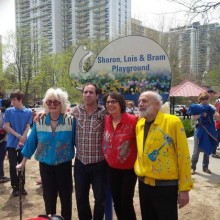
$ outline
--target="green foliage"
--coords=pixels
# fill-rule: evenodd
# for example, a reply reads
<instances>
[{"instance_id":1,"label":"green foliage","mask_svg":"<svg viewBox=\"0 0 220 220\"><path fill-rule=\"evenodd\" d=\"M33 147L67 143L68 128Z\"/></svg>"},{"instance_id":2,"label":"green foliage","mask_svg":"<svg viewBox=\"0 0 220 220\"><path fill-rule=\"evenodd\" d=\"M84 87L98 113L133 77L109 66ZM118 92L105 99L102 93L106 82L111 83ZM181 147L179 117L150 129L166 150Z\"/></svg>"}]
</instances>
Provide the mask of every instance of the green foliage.
<instances>
[{"instance_id":1,"label":"green foliage","mask_svg":"<svg viewBox=\"0 0 220 220\"><path fill-rule=\"evenodd\" d=\"M0 92L5 95L6 90L13 90L18 88L18 84L17 77L13 70L14 70L14 67L12 65L10 66L1 74L0 75Z\"/></svg>"},{"instance_id":2,"label":"green foliage","mask_svg":"<svg viewBox=\"0 0 220 220\"><path fill-rule=\"evenodd\" d=\"M186 120L181 119L184 126L184 127L186 134L187 138L193 136L194 134L194 128L191 123L191 119L184 119Z\"/></svg>"},{"instance_id":3,"label":"green foliage","mask_svg":"<svg viewBox=\"0 0 220 220\"><path fill-rule=\"evenodd\" d=\"M37 100L42 99L47 89L51 87L59 87L63 88L68 92L70 101L74 103L77 103L81 101L81 96L80 91L77 90L74 80L70 79L69 72L69 67L73 54L73 47L68 48L67 50L59 54L52 54L48 52L46 42L39 42L39 45L30 50L30 46L33 39L29 38L25 38L25 42L22 37L22 29L16 33L16 37L13 33L8 36L7 41L4 45L3 50L4 62L7 67L0 75L1 88L0 91L2 95L8 90L20 89L24 93L25 97L24 103L33 104ZM39 54L42 54L41 58L40 59ZM41 45L43 49L38 46Z\"/></svg>"},{"instance_id":4,"label":"green foliage","mask_svg":"<svg viewBox=\"0 0 220 220\"><path fill-rule=\"evenodd\" d=\"M40 66L38 74L33 78L32 84L32 88L33 92L29 92L32 94L35 94L36 97L34 97L31 99L41 98L43 97L47 89L51 87L59 87L64 89L68 92L70 101L76 103L80 102L81 95L79 94L80 92L76 89L74 85L74 81L70 79L69 72L69 64L73 54L68 51L64 52L59 54L49 54L45 55L41 61L41 66Z\"/></svg>"},{"instance_id":5,"label":"green foliage","mask_svg":"<svg viewBox=\"0 0 220 220\"><path fill-rule=\"evenodd\" d=\"M220 70L216 68L217 69L210 70L204 77L204 82L206 86L214 88L219 89L220 79Z\"/></svg>"}]
</instances>

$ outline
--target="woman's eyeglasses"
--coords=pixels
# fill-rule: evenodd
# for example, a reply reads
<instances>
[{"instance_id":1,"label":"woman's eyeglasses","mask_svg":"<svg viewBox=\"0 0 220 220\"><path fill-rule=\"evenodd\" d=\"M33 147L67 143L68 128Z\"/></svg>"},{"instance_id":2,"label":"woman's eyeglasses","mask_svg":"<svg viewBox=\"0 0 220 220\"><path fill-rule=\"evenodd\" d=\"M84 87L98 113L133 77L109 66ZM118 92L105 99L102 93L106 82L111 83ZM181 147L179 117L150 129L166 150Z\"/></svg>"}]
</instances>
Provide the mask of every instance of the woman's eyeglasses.
<instances>
[{"instance_id":1,"label":"woman's eyeglasses","mask_svg":"<svg viewBox=\"0 0 220 220\"><path fill-rule=\"evenodd\" d=\"M50 106L53 104L55 106L61 105L60 104L61 102L57 100L52 100L54 101L51 100L47 100L46 103L49 107Z\"/></svg>"},{"instance_id":2,"label":"woman's eyeglasses","mask_svg":"<svg viewBox=\"0 0 220 220\"><path fill-rule=\"evenodd\" d=\"M108 105L111 104L115 104L119 102L116 100L109 100L111 101L106 101L107 106Z\"/></svg>"}]
</instances>

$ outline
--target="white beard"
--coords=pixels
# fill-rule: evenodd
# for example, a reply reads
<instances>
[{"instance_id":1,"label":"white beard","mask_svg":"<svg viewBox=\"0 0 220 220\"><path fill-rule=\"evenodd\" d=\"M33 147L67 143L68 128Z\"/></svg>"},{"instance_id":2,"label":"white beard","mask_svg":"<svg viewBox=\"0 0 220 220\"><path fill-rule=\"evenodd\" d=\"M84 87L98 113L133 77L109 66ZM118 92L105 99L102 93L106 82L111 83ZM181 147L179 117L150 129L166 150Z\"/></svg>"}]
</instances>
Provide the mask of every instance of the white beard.
<instances>
[{"instance_id":1,"label":"white beard","mask_svg":"<svg viewBox=\"0 0 220 220\"><path fill-rule=\"evenodd\" d=\"M148 107L147 109L143 111L139 111L139 116L142 118L146 118L154 112L152 112L153 110L153 106Z\"/></svg>"}]
</instances>

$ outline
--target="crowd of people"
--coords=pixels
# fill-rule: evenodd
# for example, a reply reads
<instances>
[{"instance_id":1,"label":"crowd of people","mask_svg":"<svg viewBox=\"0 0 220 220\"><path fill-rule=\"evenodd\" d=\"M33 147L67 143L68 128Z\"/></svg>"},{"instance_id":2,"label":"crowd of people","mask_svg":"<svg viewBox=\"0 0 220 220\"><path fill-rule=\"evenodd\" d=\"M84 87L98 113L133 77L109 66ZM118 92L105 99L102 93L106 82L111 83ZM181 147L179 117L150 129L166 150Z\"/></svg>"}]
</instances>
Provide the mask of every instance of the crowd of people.
<instances>
[{"instance_id":1,"label":"crowd of people","mask_svg":"<svg viewBox=\"0 0 220 220\"><path fill-rule=\"evenodd\" d=\"M33 112L23 105L23 94L19 91L13 92L10 97L13 106L1 112L0 131L6 134L0 143L0 180L11 180L12 196L18 196L20 191L24 197L28 193L25 188L25 166L28 167L28 161L33 155L39 163L40 181L42 185L46 215L55 215L58 195L61 203L61 214L65 220L72 220L72 202L73 180L75 184L75 196L77 207L78 219L82 220L97 219L104 219L106 205L107 193L109 189L116 215L119 220L137 220L133 200L136 182L138 182L139 197L142 220L178 220L178 207L182 208L189 203L189 192L193 186L191 175L191 168L195 172L199 154L202 150L204 151L203 172L212 173L208 168L210 149L212 154L216 150L217 142L206 152L199 143L200 135L203 126L202 120L214 122L213 116L217 115L216 110L210 115L202 113L197 114L191 113L198 122L196 127L194 152L191 160L186 136L183 125L179 117L161 111L162 99L160 95L152 91L147 91L140 94L138 102L138 114L134 114L134 103L126 102L123 95L115 92L111 92L103 96L104 106L100 106L98 102L101 91L94 83L88 83L82 87L82 104L76 106L70 112L67 92L59 88L52 88L48 89L43 99L43 111L35 117L33 125L32 120ZM10 169L10 178L5 177L3 163L7 147ZM207 94L200 94L199 99L201 107L208 106L207 101L209 97ZM91 210L89 195L90 187L93 191L94 203L94 210ZM22 173L22 190L19 191L18 171ZM74 167L72 173L72 161L74 157ZM32 124L31 133L27 135Z\"/></svg>"}]
</instances>

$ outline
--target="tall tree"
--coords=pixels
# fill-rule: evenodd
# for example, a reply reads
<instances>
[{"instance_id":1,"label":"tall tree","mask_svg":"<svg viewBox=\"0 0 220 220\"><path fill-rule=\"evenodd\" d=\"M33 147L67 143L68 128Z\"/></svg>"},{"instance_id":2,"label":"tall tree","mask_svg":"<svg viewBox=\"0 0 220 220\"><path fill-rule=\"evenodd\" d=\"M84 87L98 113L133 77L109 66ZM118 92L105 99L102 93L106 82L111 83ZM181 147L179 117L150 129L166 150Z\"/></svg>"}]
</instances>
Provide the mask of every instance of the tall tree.
<instances>
[{"instance_id":1,"label":"tall tree","mask_svg":"<svg viewBox=\"0 0 220 220\"><path fill-rule=\"evenodd\" d=\"M69 67L70 63L73 53L73 48L71 47L65 51L61 53L57 54L48 54L44 55L40 61L40 64L39 73L34 77L32 89L36 90L35 91L35 97L32 98L34 99L38 99L38 97L43 97L44 94L47 89L51 87L61 87L66 89L69 95L70 101L75 103L80 101L80 96L75 84L74 79L71 79L69 75Z\"/></svg>"},{"instance_id":2,"label":"tall tree","mask_svg":"<svg viewBox=\"0 0 220 220\"><path fill-rule=\"evenodd\" d=\"M216 69L219 73L219 77L220 75L220 40L219 42L220 36L220 27L217 29L215 29L211 31L210 36L210 46L211 54L213 54L213 55L210 59L210 63L211 69Z\"/></svg>"},{"instance_id":3,"label":"tall tree","mask_svg":"<svg viewBox=\"0 0 220 220\"><path fill-rule=\"evenodd\" d=\"M210 71L206 74L205 75L203 81L204 79L204 82L205 86L210 87L216 90L219 90L220 78L220 74L219 70L215 69L214 69Z\"/></svg>"},{"instance_id":4,"label":"tall tree","mask_svg":"<svg viewBox=\"0 0 220 220\"><path fill-rule=\"evenodd\" d=\"M173 2L174 2L182 6L183 6L185 12L190 16L190 20L192 21L195 18L199 16L200 16L207 22L211 21L214 18L220 18L220 1L212 0L214 1L206 0L202 0L204 1L198 0L168 0L166 1Z\"/></svg>"},{"instance_id":5,"label":"tall tree","mask_svg":"<svg viewBox=\"0 0 220 220\"><path fill-rule=\"evenodd\" d=\"M33 73L36 72L37 66L36 64L37 56L38 51L34 48L32 48L31 43L31 37L27 34L25 38L23 37L25 33L25 29L20 29L22 30L17 30L16 35L12 34L8 34L7 40L3 48L4 60L6 66L10 67L11 74L13 73L16 77L17 88L18 88L24 92L24 102L28 104L28 98L29 100L28 93L29 89L31 80L32 80Z\"/></svg>"}]
</instances>

